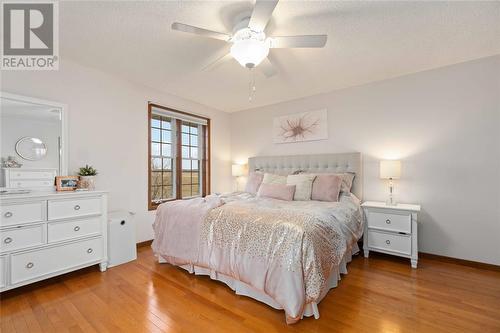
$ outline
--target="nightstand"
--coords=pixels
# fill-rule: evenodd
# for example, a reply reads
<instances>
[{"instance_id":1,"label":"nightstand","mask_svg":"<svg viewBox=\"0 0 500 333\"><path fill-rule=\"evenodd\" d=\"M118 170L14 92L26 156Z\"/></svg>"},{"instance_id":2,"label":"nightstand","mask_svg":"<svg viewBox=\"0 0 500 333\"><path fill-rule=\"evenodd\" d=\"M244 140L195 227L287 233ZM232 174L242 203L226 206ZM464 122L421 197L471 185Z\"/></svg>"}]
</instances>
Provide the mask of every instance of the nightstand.
<instances>
[{"instance_id":1,"label":"nightstand","mask_svg":"<svg viewBox=\"0 0 500 333\"><path fill-rule=\"evenodd\" d=\"M367 259L370 251L380 252L412 259L411 264L412 268L416 268L418 259L417 214L420 210L420 205L404 204L399 204L394 206L390 206L383 202L379 202L367 201L362 204L364 211L366 220L363 241L364 255Z\"/></svg>"}]
</instances>

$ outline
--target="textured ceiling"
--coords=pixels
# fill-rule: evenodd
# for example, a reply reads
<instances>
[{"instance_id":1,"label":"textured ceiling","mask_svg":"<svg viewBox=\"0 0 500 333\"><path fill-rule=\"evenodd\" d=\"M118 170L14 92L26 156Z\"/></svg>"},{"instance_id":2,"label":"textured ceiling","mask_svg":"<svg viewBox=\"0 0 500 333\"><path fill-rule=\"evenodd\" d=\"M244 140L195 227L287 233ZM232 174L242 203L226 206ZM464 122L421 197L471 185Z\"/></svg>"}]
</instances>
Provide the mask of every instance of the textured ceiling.
<instances>
[{"instance_id":1,"label":"textured ceiling","mask_svg":"<svg viewBox=\"0 0 500 333\"><path fill-rule=\"evenodd\" d=\"M280 71L277 76L267 79L258 71L254 72L257 88L255 99L250 103L248 97L249 72L233 60L207 72L200 71L208 61L225 49L225 42L169 30L171 23L177 21L223 32L231 32L234 17L243 12L251 12L252 1L234 2L191 1L133 2L112 1L108 2L60 2L60 42L61 56L70 58L80 63L116 74L123 78L152 87L225 111L235 111L279 102L470 60L500 53L500 2L384 2L290 1L282 0L277 6L266 31L268 35L329 34L325 49L271 49L270 58Z\"/></svg>"}]
</instances>

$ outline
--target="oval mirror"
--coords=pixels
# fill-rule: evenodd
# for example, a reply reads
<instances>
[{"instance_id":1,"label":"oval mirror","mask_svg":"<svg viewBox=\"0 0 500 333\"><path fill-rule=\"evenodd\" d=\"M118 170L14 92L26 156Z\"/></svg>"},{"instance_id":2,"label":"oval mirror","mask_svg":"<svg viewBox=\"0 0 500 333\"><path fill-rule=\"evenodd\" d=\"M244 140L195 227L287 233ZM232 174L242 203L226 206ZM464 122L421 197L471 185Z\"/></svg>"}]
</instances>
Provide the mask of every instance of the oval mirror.
<instances>
[{"instance_id":1,"label":"oval mirror","mask_svg":"<svg viewBox=\"0 0 500 333\"><path fill-rule=\"evenodd\" d=\"M26 160L35 161L39 160L45 157L47 153L47 148L44 142L38 138L30 137L23 137L17 141L15 149L17 154L22 158Z\"/></svg>"}]
</instances>

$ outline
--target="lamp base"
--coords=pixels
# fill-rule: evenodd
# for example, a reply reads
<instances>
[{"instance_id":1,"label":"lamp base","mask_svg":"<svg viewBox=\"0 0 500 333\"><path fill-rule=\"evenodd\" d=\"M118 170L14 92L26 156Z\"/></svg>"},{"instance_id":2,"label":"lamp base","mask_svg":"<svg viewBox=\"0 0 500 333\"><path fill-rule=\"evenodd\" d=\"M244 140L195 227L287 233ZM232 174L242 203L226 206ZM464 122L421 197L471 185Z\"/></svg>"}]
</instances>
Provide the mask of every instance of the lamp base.
<instances>
[{"instance_id":1,"label":"lamp base","mask_svg":"<svg viewBox=\"0 0 500 333\"><path fill-rule=\"evenodd\" d=\"M397 203L394 198L394 187L392 178L390 178L389 181L389 195L387 200L386 201L386 205L389 206L396 206L397 204Z\"/></svg>"},{"instance_id":2,"label":"lamp base","mask_svg":"<svg viewBox=\"0 0 500 333\"><path fill-rule=\"evenodd\" d=\"M399 204L393 199L395 198L388 198L386 201L386 205L389 206L396 206Z\"/></svg>"}]
</instances>

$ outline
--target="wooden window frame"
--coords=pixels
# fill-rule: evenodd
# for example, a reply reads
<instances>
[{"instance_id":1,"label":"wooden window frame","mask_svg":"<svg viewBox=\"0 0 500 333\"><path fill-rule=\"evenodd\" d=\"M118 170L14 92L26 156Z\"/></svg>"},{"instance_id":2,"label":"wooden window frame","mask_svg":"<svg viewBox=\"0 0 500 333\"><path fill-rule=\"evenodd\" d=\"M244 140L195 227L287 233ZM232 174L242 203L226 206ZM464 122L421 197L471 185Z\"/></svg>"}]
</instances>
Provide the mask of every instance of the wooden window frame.
<instances>
[{"instance_id":1,"label":"wooden window frame","mask_svg":"<svg viewBox=\"0 0 500 333\"><path fill-rule=\"evenodd\" d=\"M160 203L153 203L151 199L151 188L152 184L151 173L151 162L152 158L151 149L151 122L153 113L151 109L156 108L180 114L198 118L206 121L207 125L202 126L202 133L199 135L203 137L203 145L202 149L203 155L201 159L201 166L202 170L201 175L202 178L201 191L202 198L211 193L211 142L210 138L211 128L211 122L210 118L178 110L149 102L148 105L148 187L148 210L156 210L156 209ZM178 172L182 169L182 142L181 120L176 119L171 126L176 126L175 136L176 134L176 153L173 162L176 166L175 179L175 198L162 201L162 203L170 201L182 199L182 172Z\"/></svg>"}]
</instances>

